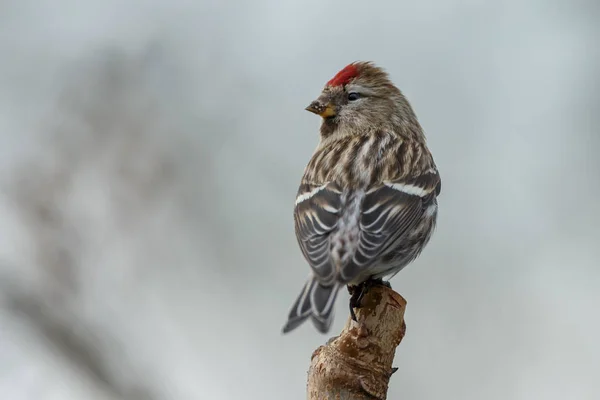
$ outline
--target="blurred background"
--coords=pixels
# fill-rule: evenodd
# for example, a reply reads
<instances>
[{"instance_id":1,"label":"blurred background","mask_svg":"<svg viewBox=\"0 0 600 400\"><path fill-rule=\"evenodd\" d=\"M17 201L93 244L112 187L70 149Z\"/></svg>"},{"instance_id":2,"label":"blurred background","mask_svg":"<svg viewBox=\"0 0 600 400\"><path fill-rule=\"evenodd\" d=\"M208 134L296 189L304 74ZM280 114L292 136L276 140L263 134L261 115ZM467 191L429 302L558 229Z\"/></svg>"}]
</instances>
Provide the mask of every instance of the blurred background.
<instances>
[{"instance_id":1,"label":"blurred background","mask_svg":"<svg viewBox=\"0 0 600 400\"><path fill-rule=\"evenodd\" d=\"M292 208L301 174L318 141L318 118L303 109L339 69L354 60L372 60L385 68L412 103L424 128L444 181L437 232L422 256L392 280L393 287L407 299L407 335L398 349L389 399L598 399L600 362L600 212L597 205L600 192L600 99L599 2L534 0L296 1L257 0L252 2L105 0L3 0L0 7L0 395L1 399L169 400L174 399L303 399L311 352L328 339L307 324L285 337L279 331L308 271L294 238ZM332 336L347 319L347 293L340 295Z\"/></svg>"}]
</instances>

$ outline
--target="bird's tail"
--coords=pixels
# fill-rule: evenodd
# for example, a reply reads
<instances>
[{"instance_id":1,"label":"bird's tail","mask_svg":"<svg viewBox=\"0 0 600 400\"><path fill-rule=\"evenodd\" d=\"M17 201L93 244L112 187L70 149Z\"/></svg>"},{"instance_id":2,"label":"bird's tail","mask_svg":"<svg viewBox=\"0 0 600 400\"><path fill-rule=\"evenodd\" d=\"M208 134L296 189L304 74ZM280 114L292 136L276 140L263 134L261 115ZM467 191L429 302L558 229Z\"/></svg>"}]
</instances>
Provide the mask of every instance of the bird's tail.
<instances>
[{"instance_id":1,"label":"bird's tail","mask_svg":"<svg viewBox=\"0 0 600 400\"><path fill-rule=\"evenodd\" d=\"M336 282L329 286L325 286L319 283L318 280L311 276L307 281L289 313L288 320L283 329L283 333L287 333L298 327L310 316L313 323L318 330L322 333L327 333L333 320L334 312L333 314L335 299L340 288L340 284Z\"/></svg>"}]
</instances>

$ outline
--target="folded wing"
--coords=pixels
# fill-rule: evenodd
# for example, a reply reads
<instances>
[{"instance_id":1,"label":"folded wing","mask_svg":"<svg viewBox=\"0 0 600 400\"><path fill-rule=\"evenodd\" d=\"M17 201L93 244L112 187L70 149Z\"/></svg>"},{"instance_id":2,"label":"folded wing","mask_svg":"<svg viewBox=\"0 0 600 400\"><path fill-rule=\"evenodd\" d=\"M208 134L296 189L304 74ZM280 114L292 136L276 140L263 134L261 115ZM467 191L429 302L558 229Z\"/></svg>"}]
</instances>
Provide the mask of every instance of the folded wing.
<instances>
[{"instance_id":1,"label":"folded wing","mask_svg":"<svg viewBox=\"0 0 600 400\"><path fill-rule=\"evenodd\" d=\"M440 179L436 170L432 169L418 176L378 183L361 192L362 200L358 222L358 244L352 257L338 271L333 264L331 256L331 238L346 210L345 205L347 199L357 195L357 191L344 190L333 182L319 185L302 184L299 190L294 214L297 238L303 254L309 263L316 278L323 285L329 285L338 282L348 283L368 274L370 266L402 243L402 238L416 226L422 218L427 208L434 200L440 189Z\"/></svg>"}]
</instances>

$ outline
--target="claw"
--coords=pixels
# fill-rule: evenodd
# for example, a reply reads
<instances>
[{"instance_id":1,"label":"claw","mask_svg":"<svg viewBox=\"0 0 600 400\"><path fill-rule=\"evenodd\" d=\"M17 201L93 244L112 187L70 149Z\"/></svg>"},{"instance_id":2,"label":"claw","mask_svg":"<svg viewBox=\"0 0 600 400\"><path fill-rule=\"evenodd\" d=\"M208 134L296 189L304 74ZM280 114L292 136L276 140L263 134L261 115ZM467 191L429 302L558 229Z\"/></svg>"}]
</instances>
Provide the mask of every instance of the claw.
<instances>
[{"instance_id":1,"label":"claw","mask_svg":"<svg viewBox=\"0 0 600 400\"><path fill-rule=\"evenodd\" d=\"M350 314L351 318L353 321L358 322L357 319L354 309L351 304L350 307Z\"/></svg>"},{"instance_id":2,"label":"claw","mask_svg":"<svg viewBox=\"0 0 600 400\"><path fill-rule=\"evenodd\" d=\"M348 289L351 294L349 305L350 313L352 320L356 322L357 318L355 313L354 308L360 308L360 305L359 300L362 293L362 291L361 286L356 287L352 287L348 286Z\"/></svg>"},{"instance_id":3,"label":"claw","mask_svg":"<svg viewBox=\"0 0 600 400\"><path fill-rule=\"evenodd\" d=\"M351 295L349 303L350 315L353 321L357 321L357 318L354 309L362 307L362 301L364 297L369 290L370 287L377 285L381 285L386 287L391 288L389 281L384 281L380 278L376 279L370 279L361 283L361 284L354 286L348 285L347 288L350 295Z\"/></svg>"}]
</instances>

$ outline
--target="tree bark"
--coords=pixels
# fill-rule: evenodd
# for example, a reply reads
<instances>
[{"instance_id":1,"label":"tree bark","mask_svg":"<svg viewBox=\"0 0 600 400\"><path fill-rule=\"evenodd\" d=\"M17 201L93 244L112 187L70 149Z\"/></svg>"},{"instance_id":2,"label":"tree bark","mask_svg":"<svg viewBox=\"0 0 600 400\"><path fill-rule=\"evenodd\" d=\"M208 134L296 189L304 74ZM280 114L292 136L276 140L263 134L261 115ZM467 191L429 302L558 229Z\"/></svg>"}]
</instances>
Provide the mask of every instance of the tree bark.
<instances>
[{"instance_id":1,"label":"tree bark","mask_svg":"<svg viewBox=\"0 0 600 400\"><path fill-rule=\"evenodd\" d=\"M380 285L370 287L363 297L360 309L355 309L357 322L349 318L340 335L329 340L326 345L321 346L313 353L308 376L308 400L334 399L339 400L386 400L389 380L395 370L392 366L396 348L404 336L406 328L404 317L406 300L390 288Z\"/></svg>"}]
</instances>

